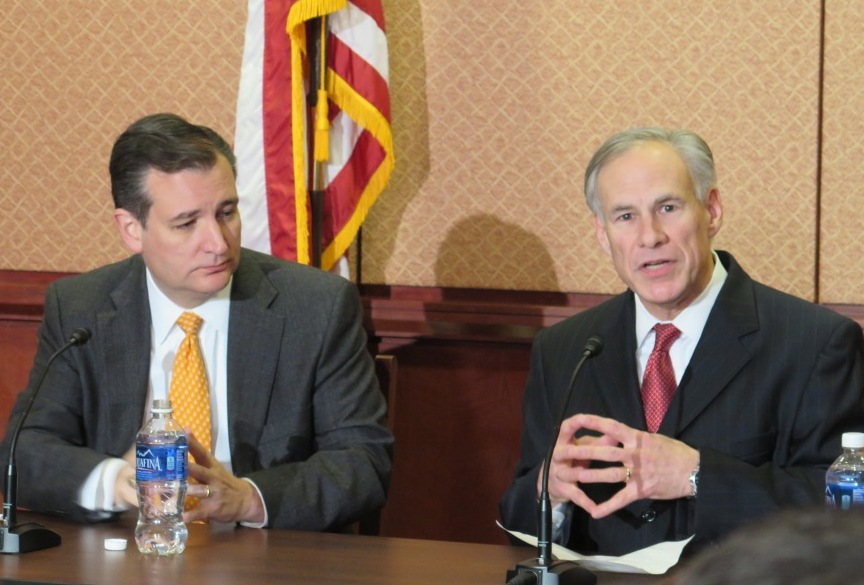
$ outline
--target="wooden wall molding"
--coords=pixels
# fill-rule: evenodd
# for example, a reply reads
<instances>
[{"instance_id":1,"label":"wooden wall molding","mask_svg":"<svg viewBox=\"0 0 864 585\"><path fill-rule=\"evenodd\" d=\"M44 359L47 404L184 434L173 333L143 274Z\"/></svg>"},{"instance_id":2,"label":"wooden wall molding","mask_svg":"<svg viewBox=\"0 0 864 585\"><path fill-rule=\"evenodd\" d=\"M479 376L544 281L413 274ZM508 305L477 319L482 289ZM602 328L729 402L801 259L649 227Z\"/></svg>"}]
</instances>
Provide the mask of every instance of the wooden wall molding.
<instances>
[{"instance_id":1,"label":"wooden wall molding","mask_svg":"<svg viewBox=\"0 0 864 585\"><path fill-rule=\"evenodd\" d=\"M454 289L434 287L410 287L375 285L361 285L361 292L364 305L367 330L373 336L395 340L455 340L500 343L530 343L539 330L608 299L610 295L476 289Z\"/></svg>"},{"instance_id":2,"label":"wooden wall molding","mask_svg":"<svg viewBox=\"0 0 864 585\"><path fill-rule=\"evenodd\" d=\"M58 278L70 275L74 273L0 270L0 319L7 320L41 321L44 308L44 301L46 290L49 284Z\"/></svg>"},{"instance_id":3,"label":"wooden wall molding","mask_svg":"<svg viewBox=\"0 0 864 585\"><path fill-rule=\"evenodd\" d=\"M538 331L609 299L612 295L585 293L562 293L535 291L508 291L484 289L456 289L437 287L418 287L375 285L361 285L360 290L364 305L367 331L372 335L393 339L455 340L522 343L531 341ZM864 327L864 305L824 304L824 306L856 321Z\"/></svg>"},{"instance_id":4,"label":"wooden wall molding","mask_svg":"<svg viewBox=\"0 0 864 585\"><path fill-rule=\"evenodd\" d=\"M361 285L360 290L366 312L365 321L370 334L396 339L458 339L480 341L521 343L533 338L537 331L602 302L611 296L602 294L455 288L376 285ZM68 272L49 272L0 270L0 319L10 320L41 321L45 293L49 284L58 278L76 274ZM825 306L864 325L864 305L826 304Z\"/></svg>"}]
</instances>

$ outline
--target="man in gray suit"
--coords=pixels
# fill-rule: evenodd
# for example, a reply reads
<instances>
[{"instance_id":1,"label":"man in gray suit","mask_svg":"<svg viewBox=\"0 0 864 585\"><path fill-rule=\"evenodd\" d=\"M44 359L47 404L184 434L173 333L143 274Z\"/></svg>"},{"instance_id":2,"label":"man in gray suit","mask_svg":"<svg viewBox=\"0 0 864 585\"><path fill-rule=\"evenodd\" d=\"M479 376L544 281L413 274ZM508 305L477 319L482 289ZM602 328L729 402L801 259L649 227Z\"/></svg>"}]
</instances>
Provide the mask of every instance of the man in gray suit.
<instances>
[{"instance_id":1,"label":"man in gray suit","mask_svg":"<svg viewBox=\"0 0 864 585\"><path fill-rule=\"evenodd\" d=\"M524 424L521 453L514 480L500 504L506 527L535 534L541 470L547 451L555 441L548 480L558 542L584 552L619 555L667 540L678 540L694 535L693 549L713 541L739 525L780 508L824 501L824 470L841 453L840 438L843 431L864 429L864 348L861 326L843 316L753 281L729 253L713 250L710 243L722 225L723 213L711 151L701 138L690 132L650 128L625 131L610 138L596 153L586 169L585 194L594 215L596 237L629 290L541 332L535 340L523 407ZM652 359L669 364L670 397L651 428L655 402L649 382ZM597 335L605 342L601 353L584 364L569 404L564 405L572 372L589 337ZM675 326L677 339L653 359L657 323ZM557 438L551 435L562 413L566 416Z\"/></svg>"},{"instance_id":2,"label":"man in gray suit","mask_svg":"<svg viewBox=\"0 0 864 585\"><path fill-rule=\"evenodd\" d=\"M90 343L62 354L49 371L18 442L19 504L27 508L84 519L106 519L135 506L133 444L153 399L167 397L175 351L185 335L174 322L183 311L193 311L205 319L199 334L210 390L212 451L191 437L190 494L202 498L198 507L185 513L186 522L206 519L262 527L339 531L383 505L390 478L392 437L384 424L386 406L377 384L362 325L362 308L354 285L340 277L241 248L235 160L228 144L210 128L194 125L172 114L155 114L135 122L115 141L110 164L115 221L124 242L135 254L115 264L53 283L49 288L31 381L14 406L8 429L12 429L49 356L63 344L76 327L92 331ZM8 459L9 435L3 443L3 456Z\"/></svg>"}]
</instances>

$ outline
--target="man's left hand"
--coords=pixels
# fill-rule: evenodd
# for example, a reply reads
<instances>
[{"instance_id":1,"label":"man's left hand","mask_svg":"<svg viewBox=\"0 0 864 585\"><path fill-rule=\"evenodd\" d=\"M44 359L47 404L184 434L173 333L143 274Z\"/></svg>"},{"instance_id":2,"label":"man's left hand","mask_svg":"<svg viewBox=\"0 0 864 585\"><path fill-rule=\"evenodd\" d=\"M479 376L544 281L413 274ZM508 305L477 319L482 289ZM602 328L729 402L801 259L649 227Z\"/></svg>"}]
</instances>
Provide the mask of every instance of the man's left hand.
<instances>
[{"instance_id":1,"label":"man's left hand","mask_svg":"<svg viewBox=\"0 0 864 585\"><path fill-rule=\"evenodd\" d=\"M200 503L196 508L184 512L183 520L188 523L208 519L220 522L248 522L254 524L263 522L265 518L264 505L252 484L233 475L200 444L190 432L188 436L190 460L188 467L189 478L196 480L198 484L188 483L187 496L199 497ZM190 461L194 457L195 462Z\"/></svg>"},{"instance_id":2,"label":"man's left hand","mask_svg":"<svg viewBox=\"0 0 864 585\"><path fill-rule=\"evenodd\" d=\"M574 434L583 429L600 433L607 441L574 445L568 448L568 454L577 460L601 461L621 464L603 468L573 467L570 480L583 483L618 483L624 481L624 486L607 501L585 507L594 519L603 518L638 500L647 499L667 500L690 496L691 492L689 476L700 460L698 451L677 440L662 435L636 430L612 419L586 414L578 414L566 420L561 431ZM611 438L618 446L609 446Z\"/></svg>"}]
</instances>

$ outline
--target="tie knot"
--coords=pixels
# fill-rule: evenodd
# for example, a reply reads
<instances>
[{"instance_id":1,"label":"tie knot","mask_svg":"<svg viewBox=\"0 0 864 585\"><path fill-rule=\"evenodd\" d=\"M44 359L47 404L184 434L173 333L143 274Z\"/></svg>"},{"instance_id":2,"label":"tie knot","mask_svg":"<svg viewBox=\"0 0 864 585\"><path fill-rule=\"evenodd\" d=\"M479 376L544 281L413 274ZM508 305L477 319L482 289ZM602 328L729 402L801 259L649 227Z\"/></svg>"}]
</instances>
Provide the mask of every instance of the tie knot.
<instances>
[{"instance_id":1,"label":"tie knot","mask_svg":"<svg viewBox=\"0 0 864 585\"><path fill-rule=\"evenodd\" d=\"M662 324L657 323L654 327L656 337L654 351L661 351L666 352L672 344L681 334L680 330L670 323Z\"/></svg>"},{"instance_id":2,"label":"tie knot","mask_svg":"<svg viewBox=\"0 0 864 585\"><path fill-rule=\"evenodd\" d=\"M204 320L198 315L192 312L185 312L177 319L177 323L182 330L188 335L197 335Z\"/></svg>"}]
</instances>

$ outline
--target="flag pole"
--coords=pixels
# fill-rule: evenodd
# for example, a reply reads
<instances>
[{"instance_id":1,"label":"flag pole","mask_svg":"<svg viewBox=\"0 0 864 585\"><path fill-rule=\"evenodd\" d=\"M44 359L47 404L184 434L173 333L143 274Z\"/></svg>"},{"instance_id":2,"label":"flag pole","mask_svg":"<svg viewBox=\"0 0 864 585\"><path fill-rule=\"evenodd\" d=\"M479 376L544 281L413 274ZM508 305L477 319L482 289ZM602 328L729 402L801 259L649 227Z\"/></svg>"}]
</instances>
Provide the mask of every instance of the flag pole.
<instances>
[{"instance_id":1,"label":"flag pole","mask_svg":"<svg viewBox=\"0 0 864 585\"><path fill-rule=\"evenodd\" d=\"M324 195L324 168L329 156L329 124L328 101L326 90L326 57L327 15L322 15L308 21L307 36L311 41L308 45L310 79L307 102L314 119L314 131L309 133L311 144L309 151L312 155L312 170L308 190L310 201L311 231L311 265L322 268L323 215Z\"/></svg>"}]
</instances>

